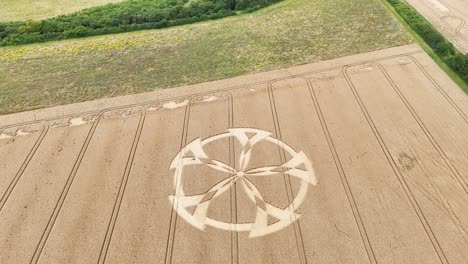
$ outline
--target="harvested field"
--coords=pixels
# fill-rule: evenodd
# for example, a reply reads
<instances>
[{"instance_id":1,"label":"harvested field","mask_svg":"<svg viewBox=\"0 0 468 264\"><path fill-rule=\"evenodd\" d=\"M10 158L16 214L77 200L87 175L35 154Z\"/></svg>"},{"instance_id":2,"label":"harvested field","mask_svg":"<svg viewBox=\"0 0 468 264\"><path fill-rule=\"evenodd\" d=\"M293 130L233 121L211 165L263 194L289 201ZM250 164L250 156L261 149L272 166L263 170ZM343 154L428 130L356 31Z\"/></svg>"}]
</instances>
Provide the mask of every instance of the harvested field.
<instances>
[{"instance_id":1,"label":"harvested field","mask_svg":"<svg viewBox=\"0 0 468 264\"><path fill-rule=\"evenodd\" d=\"M0 172L0 263L187 263L272 263L463 263L468 257L468 137L468 98L418 46L410 45L270 72L180 88L8 115L0 117Z\"/></svg>"},{"instance_id":2,"label":"harvested field","mask_svg":"<svg viewBox=\"0 0 468 264\"><path fill-rule=\"evenodd\" d=\"M143 31L13 47L0 47L0 114L16 112L118 96L216 80L352 55L412 43L412 38L379 0L333 0L286 0L253 13L165 29Z\"/></svg>"},{"instance_id":3,"label":"harvested field","mask_svg":"<svg viewBox=\"0 0 468 264\"><path fill-rule=\"evenodd\" d=\"M463 0L405 0L410 4L438 29L448 39L461 51L464 53L468 53L468 23L467 25L468 17L468 2Z\"/></svg>"},{"instance_id":4,"label":"harvested field","mask_svg":"<svg viewBox=\"0 0 468 264\"><path fill-rule=\"evenodd\" d=\"M124 0L78 0L80 1L72 0L2 0L0 3L0 22L29 20L39 20L44 19L79 11L83 9L106 4L120 2Z\"/></svg>"}]
</instances>

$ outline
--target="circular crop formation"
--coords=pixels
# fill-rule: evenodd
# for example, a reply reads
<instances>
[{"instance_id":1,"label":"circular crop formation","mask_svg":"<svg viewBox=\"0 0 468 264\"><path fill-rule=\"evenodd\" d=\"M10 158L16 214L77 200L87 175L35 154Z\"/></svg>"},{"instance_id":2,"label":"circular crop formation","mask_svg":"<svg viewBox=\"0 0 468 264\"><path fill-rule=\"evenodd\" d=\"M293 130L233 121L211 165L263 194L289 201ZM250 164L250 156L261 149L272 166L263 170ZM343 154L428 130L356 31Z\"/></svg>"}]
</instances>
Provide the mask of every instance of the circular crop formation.
<instances>
[{"instance_id":1,"label":"circular crop formation","mask_svg":"<svg viewBox=\"0 0 468 264\"><path fill-rule=\"evenodd\" d=\"M168 197L175 211L187 222L200 230L204 230L208 226L233 232L240 232L245 231L250 232L248 237L260 237L278 231L296 221L302 215L296 212L305 199L309 186L318 184L311 162L303 152L297 152L291 147L285 143L272 137L272 132L250 128L232 128L223 133L202 140L198 138L187 145L176 155L171 164L170 168L174 170L174 184L175 194ZM230 223L208 217L208 210L212 201L232 187L235 183L239 184L249 199L256 206L256 215L253 221L246 223ZM295 197L286 208L280 208L267 202L262 194L250 179L256 177L277 177L282 175L288 175L299 180L300 185ZM203 177L203 175L190 175L183 172L187 166L205 166L223 173L231 175L212 186L203 194L189 195L184 192L184 178L189 177ZM267 166L248 169L249 162L256 144L265 141L274 144L281 150L285 151L291 158L284 163L274 166ZM206 154L204 146L210 143L233 137L242 145L239 155L238 170ZM269 216L278 220L270 225L267 220ZM195 207L193 214L187 209Z\"/></svg>"}]
</instances>

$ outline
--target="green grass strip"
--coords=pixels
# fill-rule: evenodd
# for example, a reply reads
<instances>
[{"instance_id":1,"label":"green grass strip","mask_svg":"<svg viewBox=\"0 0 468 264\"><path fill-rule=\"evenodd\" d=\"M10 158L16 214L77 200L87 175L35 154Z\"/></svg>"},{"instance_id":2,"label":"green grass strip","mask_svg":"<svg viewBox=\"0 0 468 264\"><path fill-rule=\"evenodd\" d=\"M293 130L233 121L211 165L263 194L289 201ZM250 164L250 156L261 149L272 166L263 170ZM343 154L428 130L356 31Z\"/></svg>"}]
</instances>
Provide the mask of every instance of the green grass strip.
<instances>
[{"instance_id":1,"label":"green grass strip","mask_svg":"<svg viewBox=\"0 0 468 264\"><path fill-rule=\"evenodd\" d=\"M463 54L437 30L418 12L406 2L402 0L381 0L394 14L397 18L408 30L412 34L422 47L447 74L468 94L468 54Z\"/></svg>"},{"instance_id":2,"label":"green grass strip","mask_svg":"<svg viewBox=\"0 0 468 264\"><path fill-rule=\"evenodd\" d=\"M270 5L280 0L130 0L86 9L70 14L37 21L24 21L0 22L0 46L7 46L27 44L49 41L119 33L148 29L157 29L193 23L208 20L212 20L245 13L249 13Z\"/></svg>"}]
</instances>

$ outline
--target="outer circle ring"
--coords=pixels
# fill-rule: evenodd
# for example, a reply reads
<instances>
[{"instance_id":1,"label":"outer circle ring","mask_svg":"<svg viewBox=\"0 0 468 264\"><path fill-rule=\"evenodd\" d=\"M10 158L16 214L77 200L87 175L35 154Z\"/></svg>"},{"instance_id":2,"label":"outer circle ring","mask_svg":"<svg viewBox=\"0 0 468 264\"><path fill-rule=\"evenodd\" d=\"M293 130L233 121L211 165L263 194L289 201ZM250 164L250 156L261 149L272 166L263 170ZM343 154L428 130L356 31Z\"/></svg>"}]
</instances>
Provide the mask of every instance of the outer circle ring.
<instances>
[{"instance_id":1,"label":"outer circle ring","mask_svg":"<svg viewBox=\"0 0 468 264\"><path fill-rule=\"evenodd\" d=\"M197 219L184 208L178 205L177 201L171 201L174 209L184 220L198 228L204 230L206 225L219 229L233 232L250 231L249 237L261 236L278 231L288 226L297 220L301 215L294 212L296 211L305 200L308 190L309 183L301 180L299 190L291 203L285 208L283 210L291 213L291 219L288 221L281 220L267 226L261 230L255 230L254 223L229 223L210 218L207 215L205 222L203 223L198 222ZM175 197L185 197L184 189L182 184L183 172L185 166L182 161L176 168L174 172L174 189L177 191ZM299 154L290 146L282 141L269 136L262 139L277 145L293 157ZM202 146L218 140L230 137L237 137L229 129L228 132L220 134L201 140L201 144ZM311 172L314 176L313 183L315 185L316 181L312 163L307 159L304 163L307 171ZM171 163L173 163L185 156L189 150L188 148L184 147L176 156ZM266 132L268 131L250 128L242 128L246 133L250 132L254 133L259 132Z\"/></svg>"}]
</instances>

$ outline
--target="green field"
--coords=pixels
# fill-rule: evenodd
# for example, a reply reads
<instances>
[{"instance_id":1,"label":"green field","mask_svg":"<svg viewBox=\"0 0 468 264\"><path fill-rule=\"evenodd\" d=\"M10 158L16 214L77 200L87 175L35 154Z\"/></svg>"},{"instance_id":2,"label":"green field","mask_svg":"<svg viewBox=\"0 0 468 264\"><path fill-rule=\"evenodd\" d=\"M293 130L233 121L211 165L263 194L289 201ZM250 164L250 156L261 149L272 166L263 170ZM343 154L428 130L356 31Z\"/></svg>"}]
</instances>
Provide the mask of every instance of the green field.
<instances>
[{"instance_id":1,"label":"green field","mask_svg":"<svg viewBox=\"0 0 468 264\"><path fill-rule=\"evenodd\" d=\"M85 37L113 34L143 30L164 28L223 18L253 12L279 1L280 0L130 0L118 3L114 3L93 7L69 14L37 21L20 21L0 23L0 46L12 46Z\"/></svg>"},{"instance_id":2,"label":"green field","mask_svg":"<svg viewBox=\"0 0 468 264\"><path fill-rule=\"evenodd\" d=\"M411 43L412 39L399 23L379 0L286 0L254 13L212 21L159 30L153 30L15 47L0 48L0 113L5 113L107 97L155 90L163 88L208 81L328 59Z\"/></svg>"},{"instance_id":3,"label":"green field","mask_svg":"<svg viewBox=\"0 0 468 264\"><path fill-rule=\"evenodd\" d=\"M70 13L84 9L109 3L120 2L124 0L0 0L0 21L10 21L35 20L48 18Z\"/></svg>"}]
</instances>

